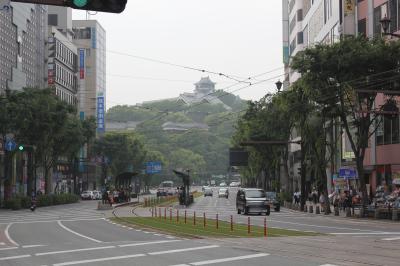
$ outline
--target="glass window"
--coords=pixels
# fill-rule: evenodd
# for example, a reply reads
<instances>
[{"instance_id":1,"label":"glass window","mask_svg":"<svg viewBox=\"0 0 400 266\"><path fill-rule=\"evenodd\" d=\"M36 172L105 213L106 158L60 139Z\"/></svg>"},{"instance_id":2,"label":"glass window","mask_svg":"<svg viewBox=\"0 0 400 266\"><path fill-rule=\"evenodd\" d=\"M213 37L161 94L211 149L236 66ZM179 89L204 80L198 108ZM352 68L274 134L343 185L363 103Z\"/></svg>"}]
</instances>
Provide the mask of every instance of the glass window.
<instances>
[{"instance_id":1,"label":"glass window","mask_svg":"<svg viewBox=\"0 0 400 266\"><path fill-rule=\"evenodd\" d=\"M266 197L265 192L262 190L246 190L246 197L253 198L262 198Z\"/></svg>"}]
</instances>

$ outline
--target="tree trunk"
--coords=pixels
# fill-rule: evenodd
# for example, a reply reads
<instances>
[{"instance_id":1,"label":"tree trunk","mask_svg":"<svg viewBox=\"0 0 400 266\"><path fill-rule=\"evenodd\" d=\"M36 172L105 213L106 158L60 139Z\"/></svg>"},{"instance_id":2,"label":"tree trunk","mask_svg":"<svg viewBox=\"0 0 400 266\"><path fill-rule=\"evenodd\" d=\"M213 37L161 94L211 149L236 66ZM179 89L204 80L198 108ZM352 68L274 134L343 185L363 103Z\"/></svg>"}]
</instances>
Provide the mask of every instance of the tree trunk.
<instances>
[{"instance_id":1,"label":"tree trunk","mask_svg":"<svg viewBox=\"0 0 400 266\"><path fill-rule=\"evenodd\" d=\"M363 206L367 206L369 203L369 201L366 186L364 176L364 169L363 164L364 156L356 156L357 164L357 168L360 185L360 187L362 194L362 202Z\"/></svg>"},{"instance_id":2,"label":"tree trunk","mask_svg":"<svg viewBox=\"0 0 400 266\"><path fill-rule=\"evenodd\" d=\"M287 192L291 195L293 195L293 189L292 185L290 181L288 165L288 149L287 145L284 149L283 161L284 171L286 186L286 192Z\"/></svg>"},{"instance_id":3,"label":"tree trunk","mask_svg":"<svg viewBox=\"0 0 400 266\"><path fill-rule=\"evenodd\" d=\"M51 174L49 177L50 172L50 168L45 165L44 166L44 171L45 187L45 194L50 194L52 191L52 183L51 176L52 178Z\"/></svg>"}]
</instances>

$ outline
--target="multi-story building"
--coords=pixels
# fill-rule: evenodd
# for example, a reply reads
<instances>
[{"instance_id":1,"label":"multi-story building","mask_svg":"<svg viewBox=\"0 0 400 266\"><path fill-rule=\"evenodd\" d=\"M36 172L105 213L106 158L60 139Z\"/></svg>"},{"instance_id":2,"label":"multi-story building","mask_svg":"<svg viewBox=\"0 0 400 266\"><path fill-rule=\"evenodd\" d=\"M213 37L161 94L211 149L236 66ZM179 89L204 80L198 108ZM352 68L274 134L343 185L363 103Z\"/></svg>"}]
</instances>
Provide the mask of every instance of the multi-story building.
<instances>
[{"instance_id":1,"label":"multi-story building","mask_svg":"<svg viewBox=\"0 0 400 266\"><path fill-rule=\"evenodd\" d=\"M73 20L74 42L78 49L78 85L78 109L81 115L85 117L96 117L98 125L98 132L104 132L104 118L106 87L106 32L96 20Z\"/></svg>"},{"instance_id":2,"label":"multi-story building","mask_svg":"<svg viewBox=\"0 0 400 266\"><path fill-rule=\"evenodd\" d=\"M72 40L73 33L72 28L72 10L69 8L49 6L48 13L49 34L48 41L48 86L53 87L57 96L62 100L70 104L75 105L77 104L77 49Z\"/></svg>"},{"instance_id":3,"label":"multi-story building","mask_svg":"<svg viewBox=\"0 0 400 266\"><path fill-rule=\"evenodd\" d=\"M47 65L45 62L47 51L46 43L47 37L47 6L43 5L24 4L11 2L11 9L8 11L4 10L0 11L0 92L4 92L6 89L15 90L20 90L24 87L33 87L44 88L47 84Z\"/></svg>"},{"instance_id":4,"label":"multi-story building","mask_svg":"<svg viewBox=\"0 0 400 266\"><path fill-rule=\"evenodd\" d=\"M77 79L78 85L78 109L81 119L85 119L89 117L94 117L97 122L97 133L102 135L105 131L105 112L106 90L106 32L96 20L73 20L72 22L74 35L73 42L76 46L78 50L78 75ZM81 178L82 189L95 189L102 183L100 179L95 179L101 175L95 173L99 170L93 162L94 158L89 159L88 154L90 154L90 147L85 147L82 151L80 156L83 160L79 168L83 171Z\"/></svg>"},{"instance_id":5,"label":"multi-story building","mask_svg":"<svg viewBox=\"0 0 400 266\"><path fill-rule=\"evenodd\" d=\"M306 48L311 47L317 43L322 43L331 44L339 39L344 28L343 15L339 1L329 0L282 0L283 46L283 61L285 68L284 90L301 76L290 68L290 58ZM285 184L289 190L295 190L300 188L300 164L301 152L300 145L296 144L289 144L289 176L290 184ZM300 141L301 137L296 130L292 130L291 141ZM285 178L281 178L281 183L284 184ZM346 30L351 31L348 25ZM327 177L332 177L330 172ZM346 22L350 17L346 16ZM312 180L307 180L309 184ZM281 173L284 173L283 168Z\"/></svg>"},{"instance_id":6,"label":"multi-story building","mask_svg":"<svg viewBox=\"0 0 400 266\"><path fill-rule=\"evenodd\" d=\"M47 65L46 61L47 53L47 48L46 44L47 36L47 6L43 5L24 4L11 2L9 11L4 9L0 11L0 97L3 97L6 91L21 90L25 87L30 87L45 88L47 85ZM19 193L27 193L28 186L27 167L27 153L22 153L15 155L13 163L14 167L6 173L4 172L5 160L3 149L1 149L0 160L0 199ZM0 138L0 143L4 140Z\"/></svg>"},{"instance_id":7,"label":"multi-story building","mask_svg":"<svg viewBox=\"0 0 400 266\"><path fill-rule=\"evenodd\" d=\"M380 123L374 135L370 138L369 147L366 152L364 162L365 176L364 176L366 183L370 185L370 190L373 194L378 186L386 186L390 189L392 184L400 184L400 126L399 115L387 114L380 116ZM358 32L369 37L379 36L382 32L380 20L386 17L391 20L389 32L400 33L400 0L364 0L358 2L357 22L358 28ZM378 95L374 106L381 106L385 101L387 96L382 95ZM395 39L388 36L388 41Z\"/></svg>"},{"instance_id":8,"label":"multi-story building","mask_svg":"<svg viewBox=\"0 0 400 266\"><path fill-rule=\"evenodd\" d=\"M385 16L391 19L389 32L399 32L400 26L399 14L400 10L400 0L346 0L342 1L322 0L283 0L283 59L285 67L285 89L300 76L289 68L290 58L300 51L317 43L325 43L329 44L338 41L341 35L350 35L361 34L370 38L380 36L382 32L381 21ZM387 115L382 115L379 126L369 142L369 147L366 152L364 163L365 177L356 176L355 184L358 178L364 178L370 188L368 191L374 193L377 186L389 185L393 183L400 183L400 125L399 116ZM327 170L328 182L328 189L333 190L334 178L340 178L340 173L344 170L350 170L356 172L354 157L346 134L341 130L339 121L331 121L329 137L339 139L337 149ZM290 153L289 162L291 178L295 189L300 187L300 174L298 170L300 166L300 145L293 144L289 146ZM381 106L385 101L385 95L378 95L374 106ZM294 129L291 140L300 140L301 138Z\"/></svg>"}]
</instances>

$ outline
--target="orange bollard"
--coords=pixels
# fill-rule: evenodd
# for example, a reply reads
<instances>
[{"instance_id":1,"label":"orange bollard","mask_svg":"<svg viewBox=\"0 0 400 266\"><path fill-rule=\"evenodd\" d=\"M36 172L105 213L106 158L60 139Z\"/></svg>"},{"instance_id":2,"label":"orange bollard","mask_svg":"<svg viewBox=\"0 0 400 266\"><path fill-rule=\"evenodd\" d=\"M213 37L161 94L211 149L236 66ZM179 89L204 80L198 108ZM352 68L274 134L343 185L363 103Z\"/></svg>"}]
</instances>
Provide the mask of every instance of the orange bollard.
<instances>
[{"instance_id":1,"label":"orange bollard","mask_svg":"<svg viewBox=\"0 0 400 266\"><path fill-rule=\"evenodd\" d=\"M217 231L219 228L218 215L217 213L216 215L216 227Z\"/></svg>"},{"instance_id":2,"label":"orange bollard","mask_svg":"<svg viewBox=\"0 0 400 266\"><path fill-rule=\"evenodd\" d=\"M161 219L162 218L161 209L160 207L159 209L159 218Z\"/></svg>"},{"instance_id":3,"label":"orange bollard","mask_svg":"<svg viewBox=\"0 0 400 266\"><path fill-rule=\"evenodd\" d=\"M172 209L170 209L170 221L172 221Z\"/></svg>"},{"instance_id":4,"label":"orange bollard","mask_svg":"<svg viewBox=\"0 0 400 266\"><path fill-rule=\"evenodd\" d=\"M151 214L153 218L154 216L154 208L151 208Z\"/></svg>"},{"instance_id":5,"label":"orange bollard","mask_svg":"<svg viewBox=\"0 0 400 266\"><path fill-rule=\"evenodd\" d=\"M194 210L193 223L194 227L196 224L196 213Z\"/></svg>"},{"instance_id":6,"label":"orange bollard","mask_svg":"<svg viewBox=\"0 0 400 266\"><path fill-rule=\"evenodd\" d=\"M186 224L187 222L187 212L185 209L184 223Z\"/></svg>"},{"instance_id":7,"label":"orange bollard","mask_svg":"<svg viewBox=\"0 0 400 266\"><path fill-rule=\"evenodd\" d=\"M250 223L250 217L248 217L248 234L252 233L251 232Z\"/></svg>"},{"instance_id":8,"label":"orange bollard","mask_svg":"<svg viewBox=\"0 0 400 266\"><path fill-rule=\"evenodd\" d=\"M179 223L179 210L177 210L177 223Z\"/></svg>"},{"instance_id":9,"label":"orange bollard","mask_svg":"<svg viewBox=\"0 0 400 266\"><path fill-rule=\"evenodd\" d=\"M167 218L167 213L166 215L167 211L167 208L164 208L164 220L168 219Z\"/></svg>"},{"instance_id":10,"label":"orange bollard","mask_svg":"<svg viewBox=\"0 0 400 266\"><path fill-rule=\"evenodd\" d=\"M232 232L233 230L233 215L231 215L230 218L230 228Z\"/></svg>"},{"instance_id":11,"label":"orange bollard","mask_svg":"<svg viewBox=\"0 0 400 266\"><path fill-rule=\"evenodd\" d=\"M206 215L204 211L203 216L203 227L206 227Z\"/></svg>"}]
</instances>

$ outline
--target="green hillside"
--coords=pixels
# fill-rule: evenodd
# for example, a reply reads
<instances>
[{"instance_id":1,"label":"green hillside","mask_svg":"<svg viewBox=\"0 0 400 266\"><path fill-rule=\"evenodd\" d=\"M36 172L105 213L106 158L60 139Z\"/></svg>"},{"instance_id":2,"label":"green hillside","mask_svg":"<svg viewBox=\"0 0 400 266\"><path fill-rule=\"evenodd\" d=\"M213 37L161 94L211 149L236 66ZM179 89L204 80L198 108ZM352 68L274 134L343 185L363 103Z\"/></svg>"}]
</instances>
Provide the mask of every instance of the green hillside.
<instances>
[{"instance_id":1,"label":"green hillside","mask_svg":"<svg viewBox=\"0 0 400 266\"><path fill-rule=\"evenodd\" d=\"M156 155L153 160L159 160L163 162L163 173L152 177L155 185L161 179L169 178L174 179L172 169L180 168L187 169L191 169L193 178L199 180L205 180L213 175L226 174L228 166L228 151L231 137L233 133L233 127L241 110L245 109L246 103L237 96L220 91L215 92L224 104L232 108L228 110L221 104L213 104L205 103L189 106L175 100L166 100L143 104L139 106L114 106L107 111L106 118L107 122L117 122L140 121L134 132L139 134L145 145L146 149L149 154ZM208 130L200 129L190 129L186 131L179 132L175 131L164 131L162 126L165 122L184 123L199 123L208 125Z\"/></svg>"}]
</instances>

